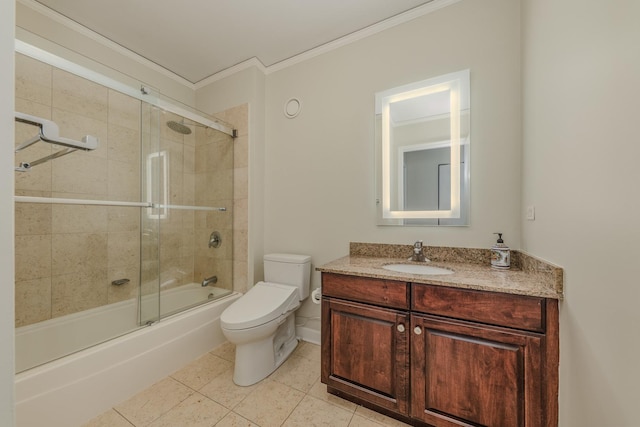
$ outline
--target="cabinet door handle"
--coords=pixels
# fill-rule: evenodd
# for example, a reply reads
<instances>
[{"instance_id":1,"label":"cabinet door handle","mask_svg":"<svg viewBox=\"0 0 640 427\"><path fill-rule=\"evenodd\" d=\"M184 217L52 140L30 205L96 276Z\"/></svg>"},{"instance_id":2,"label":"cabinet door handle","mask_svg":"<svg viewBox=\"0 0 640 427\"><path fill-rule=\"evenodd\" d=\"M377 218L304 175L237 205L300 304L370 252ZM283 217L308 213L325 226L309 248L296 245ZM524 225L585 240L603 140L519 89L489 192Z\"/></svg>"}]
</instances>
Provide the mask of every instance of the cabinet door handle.
<instances>
[{"instance_id":1,"label":"cabinet door handle","mask_svg":"<svg viewBox=\"0 0 640 427\"><path fill-rule=\"evenodd\" d=\"M397 330L402 333L403 332L405 332L405 326L402 324L398 324L397 326Z\"/></svg>"},{"instance_id":2,"label":"cabinet door handle","mask_svg":"<svg viewBox=\"0 0 640 427\"><path fill-rule=\"evenodd\" d=\"M416 326L414 329L414 333L417 335L421 335L422 334L422 330L420 326Z\"/></svg>"}]
</instances>

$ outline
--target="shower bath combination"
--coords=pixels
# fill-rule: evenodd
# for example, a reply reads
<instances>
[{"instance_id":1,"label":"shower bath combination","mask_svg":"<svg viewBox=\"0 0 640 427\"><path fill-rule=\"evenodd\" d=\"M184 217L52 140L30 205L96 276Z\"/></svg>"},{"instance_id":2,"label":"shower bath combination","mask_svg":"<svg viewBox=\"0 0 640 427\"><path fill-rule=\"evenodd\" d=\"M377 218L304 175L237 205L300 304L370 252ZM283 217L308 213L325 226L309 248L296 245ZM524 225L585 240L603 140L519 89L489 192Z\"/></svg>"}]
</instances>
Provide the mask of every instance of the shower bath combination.
<instances>
[{"instance_id":1,"label":"shower bath combination","mask_svg":"<svg viewBox=\"0 0 640 427\"><path fill-rule=\"evenodd\" d=\"M118 81L16 40L16 86L15 167L15 319L16 411L19 425L80 425L139 389L149 386L224 341L219 320L222 310L240 295L233 291L233 209L233 151L235 132L230 125L172 101L157 92L151 95L137 87L124 86L127 76ZM37 103L31 98L45 87L50 89L51 103ZM83 402L75 411L68 411L70 402ZM210 239L213 226L219 235ZM208 247L224 242L219 250ZM126 376L128 381L112 382Z\"/></svg>"},{"instance_id":2,"label":"shower bath combination","mask_svg":"<svg viewBox=\"0 0 640 427\"><path fill-rule=\"evenodd\" d=\"M231 244L233 221L222 219L232 213L224 206L232 197L233 157L209 158L205 165L196 165L195 158L208 156L210 152L233 150L233 137L201 124L188 124L208 129L189 139L163 139L161 127L165 125L185 136L190 129L183 118L132 98L126 101L146 111L139 128L156 130L141 132L138 153L129 161L116 151L121 146L113 145L110 152L127 162L112 163L112 168L122 163L129 165L120 173L100 175L100 168L72 168L56 166L57 154L45 156L42 162L51 161L62 183L68 183L69 188L57 188L56 198L23 196L25 190L38 190L32 182L41 183L43 174L32 172L16 182L16 295L16 331L17 371L21 372L157 322L161 319L232 293L232 251L212 252L224 239ZM60 138L57 123L16 112L17 120L29 126L40 123L41 131L29 145L17 140L17 146L25 148L41 140L59 137L51 143L83 144ZM113 193L105 193L92 182L104 180L107 189L112 188L109 178L118 178L119 185L126 184L120 194L140 194L138 201L130 201ZM210 229L198 228L206 216L227 226L213 233ZM78 152L74 161L97 166L103 160ZM192 187L186 194L168 195L174 181L185 189L188 181ZM40 231L42 218L30 212L46 212L51 229ZM53 249L47 251L28 251L36 241ZM34 285L37 292L45 292L50 298L25 298L34 292ZM89 137L94 145L81 148L85 151L97 148L97 138ZM191 152L192 162L185 162L183 152ZM217 200L210 199L212 190L223 197ZM46 336L63 336L52 343ZM227 179L218 179L221 171L226 172ZM18 134L25 135L29 128L24 126ZM221 146L220 150L208 150L214 144ZM78 193L87 194L87 199L77 198ZM194 236L210 235L209 239L198 239ZM118 321L109 321L110 316L117 316ZM50 266L43 270L31 266ZM89 328L84 326L97 324L102 326ZM92 173L92 180L83 174ZM196 174L203 179L196 182ZM174 158L176 151L182 155Z\"/></svg>"},{"instance_id":3,"label":"shower bath combination","mask_svg":"<svg viewBox=\"0 0 640 427\"><path fill-rule=\"evenodd\" d=\"M67 120L55 102L31 111L29 96L40 86L36 78L42 77L53 84L52 93L59 93L56 65L48 63L48 57L17 61L16 76L21 79L15 98L25 111L16 112L16 173L15 178L16 306L16 369L22 372L157 323L162 319L231 294L233 290L232 212L226 206L233 197L233 156L215 154L233 152L234 131L227 125L186 108L169 104L158 95L151 97L132 88L130 92L120 92L121 85L105 86L109 80L79 68L77 74L66 69L64 85L70 99L85 100L89 87L93 88L91 102L76 111L72 120ZM204 225L209 221L218 224L217 242L226 241L222 251L210 249L211 239L196 237L210 235L211 229ZM89 135L78 141L60 135L99 134L102 139ZM32 67L49 70L46 77L34 72ZM55 117L57 122L42 117Z\"/></svg>"}]
</instances>

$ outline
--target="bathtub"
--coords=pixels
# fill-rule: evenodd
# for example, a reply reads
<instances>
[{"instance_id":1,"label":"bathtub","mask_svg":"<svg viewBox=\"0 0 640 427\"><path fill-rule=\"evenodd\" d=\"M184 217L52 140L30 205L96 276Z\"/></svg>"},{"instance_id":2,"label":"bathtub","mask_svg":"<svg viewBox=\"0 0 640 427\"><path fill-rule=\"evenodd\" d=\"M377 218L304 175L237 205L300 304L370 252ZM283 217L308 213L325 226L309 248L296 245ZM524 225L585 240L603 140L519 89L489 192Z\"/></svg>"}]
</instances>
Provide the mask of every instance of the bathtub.
<instances>
[{"instance_id":1,"label":"bathtub","mask_svg":"<svg viewBox=\"0 0 640 427\"><path fill-rule=\"evenodd\" d=\"M17 374L15 380L17 427L28 427L44 425L51 427L66 427L79 426L177 370L225 341L218 322L222 311L242 294L234 293L168 317L148 327L144 327L111 340ZM137 303L127 301L20 328L16 332L16 358L31 358L29 351L40 341L54 354L64 354L66 342L57 336L68 336L70 340L95 339L95 333L113 333L108 327L118 319L125 318L135 326L138 318ZM198 283L163 292L162 313L168 314L176 310L176 304L183 305L191 295L201 299L202 292L212 293L212 288L202 288ZM56 332L60 328L67 328L63 334ZM52 340L46 337L57 337Z\"/></svg>"}]
</instances>

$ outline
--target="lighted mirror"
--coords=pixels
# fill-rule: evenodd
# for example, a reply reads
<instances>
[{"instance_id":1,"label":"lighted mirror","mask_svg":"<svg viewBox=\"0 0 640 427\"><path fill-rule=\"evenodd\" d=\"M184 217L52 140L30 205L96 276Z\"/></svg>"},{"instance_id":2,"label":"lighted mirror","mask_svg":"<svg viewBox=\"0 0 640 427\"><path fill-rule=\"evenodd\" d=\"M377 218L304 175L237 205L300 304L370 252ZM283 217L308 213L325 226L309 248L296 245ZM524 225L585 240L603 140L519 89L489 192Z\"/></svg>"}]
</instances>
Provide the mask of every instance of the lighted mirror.
<instances>
[{"instance_id":1,"label":"lighted mirror","mask_svg":"<svg viewBox=\"0 0 640 427\"><path fill-rule=\"evenodd\" d=\"M376 200L378 225L469 225L470 145L469 121L470 113L470 96L469 69L436 77L376 93Z\"/></svg>"}]
</instances>

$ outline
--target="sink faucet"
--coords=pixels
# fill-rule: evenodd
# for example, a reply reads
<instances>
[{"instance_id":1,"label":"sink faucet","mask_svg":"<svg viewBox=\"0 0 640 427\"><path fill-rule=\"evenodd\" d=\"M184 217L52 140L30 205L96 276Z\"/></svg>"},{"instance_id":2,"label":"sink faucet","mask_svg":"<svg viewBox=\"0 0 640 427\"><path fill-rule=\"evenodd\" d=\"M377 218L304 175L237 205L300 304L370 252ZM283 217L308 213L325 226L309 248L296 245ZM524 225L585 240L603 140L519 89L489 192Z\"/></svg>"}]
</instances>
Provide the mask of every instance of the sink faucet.
<instances>
[{"instance_id":1,"label":"sink faucet","mask_svg":"<svg viewBox=\"0 0 640 427\"><path fill-rule=\"evenodd\" d=\"M419 240L414 243L413 248L413 253L411 257L409 259L410 261L419 262L423 262L427 261L424 255L423 250L423 244L422 240Z\"/></svg>"},{"instance_id":2,"label":"sink faucet","mask_svg":"<svg viewBox=\"0 0 640 427\"><path fill-rule=\"evenodd\" d=\"M215 275L204 279L201 284L202 287L204 287L217 283L218 278Z\"/></svg>"}]
</instances>

